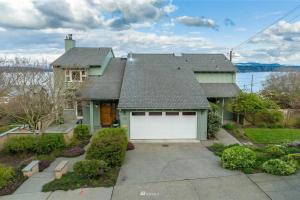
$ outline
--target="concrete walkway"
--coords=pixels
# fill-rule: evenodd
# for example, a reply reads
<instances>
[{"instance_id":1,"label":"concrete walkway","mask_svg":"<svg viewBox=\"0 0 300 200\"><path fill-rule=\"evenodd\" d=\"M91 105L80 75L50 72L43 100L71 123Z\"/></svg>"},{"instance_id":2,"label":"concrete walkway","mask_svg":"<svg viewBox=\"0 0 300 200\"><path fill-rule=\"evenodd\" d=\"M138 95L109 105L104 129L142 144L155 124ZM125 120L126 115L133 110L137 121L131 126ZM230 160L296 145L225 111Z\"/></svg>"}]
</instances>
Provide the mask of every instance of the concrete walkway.
<instances>
[{"instance_id":1,"label":"concrete walkway","mask_svg":"<svg viewBox=\"0 0 300 200\"><path fill-rule=\"evenodd\" d=\"M222 128L221 128L216 135L216 138L214 139L205 141L201 141L202 144L206 146L210 146L214 143L222 143L226 145L235 144L241 144L238 140L225 130Z\"/></svg>"},{"instance_id":2,"label":"concrete walkway","mask_svg":"<svg viewBox=\"0 0 300 200\"><path fill-rule=\"evenodd\" d=\"M136 150L127 152L125 163L121 168L116 186L113 191L112 200L135 200L146 199L169 200L180 200L184 199L195 200L203 199L208 200L267 200L270 198L244 174L238 171L234 171L223 169L220 165L220 159L215 156L200 143L182 143L172 144L167 146L160 144L136 144Z\"/></svg>"},{"instance_id":3,"label":"concrete walkway","mask_svg":"<svg viewBox=\"0 0 300 200\"><path fill-rule=\"evenodd\" d=\"M43 185L53 180L54 178L54 170L57 165L63 160L67 160L69 162L68 165L68 171L72 171L74 163L83 159L84 159L84 155L81 156L73 158L65 158L61 157L57 158L54 162L52 162L50 166L42 172L38 173L35 174L23 183L14 193L15 194L20 194L37 192L41 192L42 190Z\"/></svg>"}]
</instances>

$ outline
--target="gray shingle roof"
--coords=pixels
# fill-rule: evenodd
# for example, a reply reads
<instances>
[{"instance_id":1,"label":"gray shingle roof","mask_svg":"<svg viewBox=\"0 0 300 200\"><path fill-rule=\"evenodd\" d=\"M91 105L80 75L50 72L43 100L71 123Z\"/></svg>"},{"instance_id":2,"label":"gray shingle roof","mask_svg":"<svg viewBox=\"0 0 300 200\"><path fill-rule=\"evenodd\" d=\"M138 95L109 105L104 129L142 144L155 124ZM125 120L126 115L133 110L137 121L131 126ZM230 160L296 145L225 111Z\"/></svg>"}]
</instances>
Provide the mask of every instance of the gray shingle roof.
<instances>
[{"instance_id":1,"label":"gray shingle roof","mask_svg":"<svg viewBox=\"0 0 300 200\"><path fill-rule=\"evenodd\" d=\"M64 68L74 68L78 67L82 68L86 68L90 66L97 66L101 65L103 61L111 49L112 48L96 48L78 47L74 47L62 55L53 62L50 64L53 66L60 66Z\"/></svg>"},{"instance_id":2,"label":"gray shingle roof","mask_svg":"<svg viewBox=\"0 0 300 200\"><path fill-rule=\"evenodd\" d=\"M206 96L209 98L224 97L234 97L238 95L241 91L239 87L234 83L202 83L200 84L204 91Z\"/></svg>"},{"instance_id":3,"label":"gray shingle roof","mask_svg":"<svg viewBox=\"0 0 300 200\"><path fill-rule=\"evenodd\" d=\"M119 109L197 109L208 108L209 104L203 90L202 89L196 79L191 69L182 66L182 62L172 54L132 54L133 61L128 60L126 65L120 97L119 104Z\"/></svg>"},{"instance_id":4,"label":"gray shingle roof","mask_svg":"<svg viewBox=\"0 0 300 200\"><path fill-rule=\"evenodd\" d=\"M103 75L101 76L90 76L86 81L83 87L79 93L81 99L98 100L104 100L119 99L120 92L126 61L127 60L123 60L120 58L112 58L105 70Z\"/></svg>"},{"instance_id":5,"label":"gray shingle roof","mask_svg":"<svg viewBox=\"0 0 300 200\"><path fill-rule=\"evenodd\" d=\"M193 71L198 72L236 72L236 67L222 54L182 54L182 60L184 60L185 65L191 68Z\"/></svg>"}]
</instances>

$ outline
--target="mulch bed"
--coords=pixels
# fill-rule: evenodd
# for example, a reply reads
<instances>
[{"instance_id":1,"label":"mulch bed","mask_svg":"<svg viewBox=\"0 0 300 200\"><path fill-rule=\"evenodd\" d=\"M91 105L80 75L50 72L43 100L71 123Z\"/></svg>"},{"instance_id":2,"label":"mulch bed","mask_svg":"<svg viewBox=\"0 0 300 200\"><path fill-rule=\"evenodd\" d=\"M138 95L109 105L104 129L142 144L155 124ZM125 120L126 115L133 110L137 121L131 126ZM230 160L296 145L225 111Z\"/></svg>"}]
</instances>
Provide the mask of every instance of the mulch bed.
<instances>
[{"instance_id":1,"label":"mulch bed","mask_svg":"<svg viewBox=\"0 0 300 200\"><path fill-rule=\"evenodd\" d=\"M24 177L20 169L15 173L17 173L14 179L8 182L8 184L4 187L0 189L0 196L8 195L11 194L16 191L17 188L21 185L27 180L27 177Z\"/></svg>"},{"instance_id":2,"label":"mulch bed","mask_svg":"<svg viewBox=\"0 0 300 200\"><path fill-rule=\"evenodd\" d=\"M79 146L75 146L75 147L70 148L63 151L61 155L61 156L66 157L76 157L84 154L85 152L84 148L83 148Z\"/></svg>"},{"instance_id":3,"label":"mulch bed","mask_svg":"<svg viewBox=\"0 0 300 200\"><path fill-rule=\"evenodd\" d=\"M48 168L53 161L54 160L43 160L39 161L39 172L41 172L45 169Z\"/></svg>"}]
</instances>

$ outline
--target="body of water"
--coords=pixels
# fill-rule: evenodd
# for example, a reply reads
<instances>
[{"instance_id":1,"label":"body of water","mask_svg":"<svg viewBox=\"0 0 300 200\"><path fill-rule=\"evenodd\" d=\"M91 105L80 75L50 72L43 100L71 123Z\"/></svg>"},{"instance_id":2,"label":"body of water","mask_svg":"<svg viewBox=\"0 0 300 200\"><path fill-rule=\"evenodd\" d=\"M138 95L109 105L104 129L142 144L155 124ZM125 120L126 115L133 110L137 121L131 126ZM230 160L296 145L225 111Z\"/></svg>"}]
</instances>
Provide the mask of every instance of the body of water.
<instances>
[{"instance_id":1,"label":"body of water","mask_svg":"<svg viewBox=\"0 0 300 200\"><path fill-rule=\"evenodd\" d=\"M251 84L252 74L253 76L253 82L252 91L254 92L258 92L262 89L263 83L266 79L271 73L283 73L281 72L248 72L244 73L237 73L236 82L237 84L240 88L241 89L246 92L250 92L251 90Z\"/></svg>"}]
</instances>

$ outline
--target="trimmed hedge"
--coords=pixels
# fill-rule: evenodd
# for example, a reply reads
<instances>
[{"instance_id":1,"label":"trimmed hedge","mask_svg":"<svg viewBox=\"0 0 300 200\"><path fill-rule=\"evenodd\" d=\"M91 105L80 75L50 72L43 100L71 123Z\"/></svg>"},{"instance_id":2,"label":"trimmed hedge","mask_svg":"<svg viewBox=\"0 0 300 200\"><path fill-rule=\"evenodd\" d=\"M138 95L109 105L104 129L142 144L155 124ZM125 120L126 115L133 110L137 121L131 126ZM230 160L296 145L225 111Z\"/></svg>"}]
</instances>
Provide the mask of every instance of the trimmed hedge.
<instances>
[{"instance_id":1,"label":"trimmed hedge","mask_svg":"<svg viewBox=\"0 0 300 200\"><path fill-rule=\"evenodd\" d=\"M235 146L224 150L221 160L224 168L232 169L245 170L247 171L253 168L255 164L256 160L256 156L255 152L248 148L240 146Z\"/></svg>"},{"instance_id":2,"label":"trimmed hedge","mask_svg":"<svg viewBox=\"0 0 300 200\"><path fill-rule=\"evenodd\" d=\"M103 129L92 138L92 141L90 146L87 152L86 158L89 159L103 160L107 163L109 167L112 167L121 166L125 157L128 141L127 137L126 130L122 128L105 128L107 129Z\"/></svg>"},{"instance_id":3,"label":"trimmed hedge","mask_svg":"<svg viewBox=\"0 0 300 200\"><path fill-rule=\"evenodd\" d=\"M77 125L74 129L74 138L78 139L79 140L87 140L91 137L90 136L89 126L87 125L79 124L81 125Z\"/></svg>"},{"instance_id":4,"label":"trimmed hedge","mask_svg":"<svg viewBox=\"0 0 300 200\"><path fill-rule=\"evenodd\" d=\"M4 145L4 151L8 153L16 154L21 153L25 153L34 152L35 150L37 140L36 137L32 136L21 136L19 137L15 137L9 138L7 142Z\"/></svg>"},{"instance_id":5,"label":"trimmed hedge","mask_svg":"<svg viewBox=\"0 0 300 200\"><path fill-rule=\"evenodd\" d=\"M41 136L40 136L37 141L36 152L39 154L46 154L50 153L55 150L57 149L61 149L65 147L65 143L64 139L63 134L45 134Z\"/></svg>"},{"instance_id":6,"label":"trimmed hedge","mask_svg":"<svg viewBox=\"0 0 300 200\"><path fill-rule=\"evenodd\" d=\"M8 167L0 164L0 189L7 185L8 182L14 178L15 172L13 168L12 167Z\"/></svg>"},{"instance_id":7,"label":"trimmed hedge","mask_svg":"<svg viewBox=\"0 0 300 200\"><path fill-rule=\"evenodd\" d=\"M295 173L297 169L295 166L293 166L289 163L279 159L272 159L265 162L262 167L264 171L270 174L277 175L285 176L286 175L290 175Z\"/></svg>"},{"instance_id":8,"label":"trimmed hedge","mask_svg":"<svg viewBox=\"0 0 300 200\"><path fill-rule=\"evenodd\" d=\"M104 172L107 168L107 163L101 160L97 160L93 159L95 160L83 160L78 162L74 164L74 172L83 177L84 178L86 178L91 179L104 174Z\"/></svg>"},{"instance_id":9,"label":"trimmed hedge","mask_svg":"<svg viewBox=\"0 0 300 200\"><path fill-rule=\"evenodd\" d=\"M8 138L10 139L5 143L4 147L4 151L10 153L14 154L25 153L33 153L44 154L48 154L57 149L61 149L65 147L65 143L64 139L63 134L52 133L50 134L45 134L41 136L24 136Z\"/></svg>"}]
</instances>

